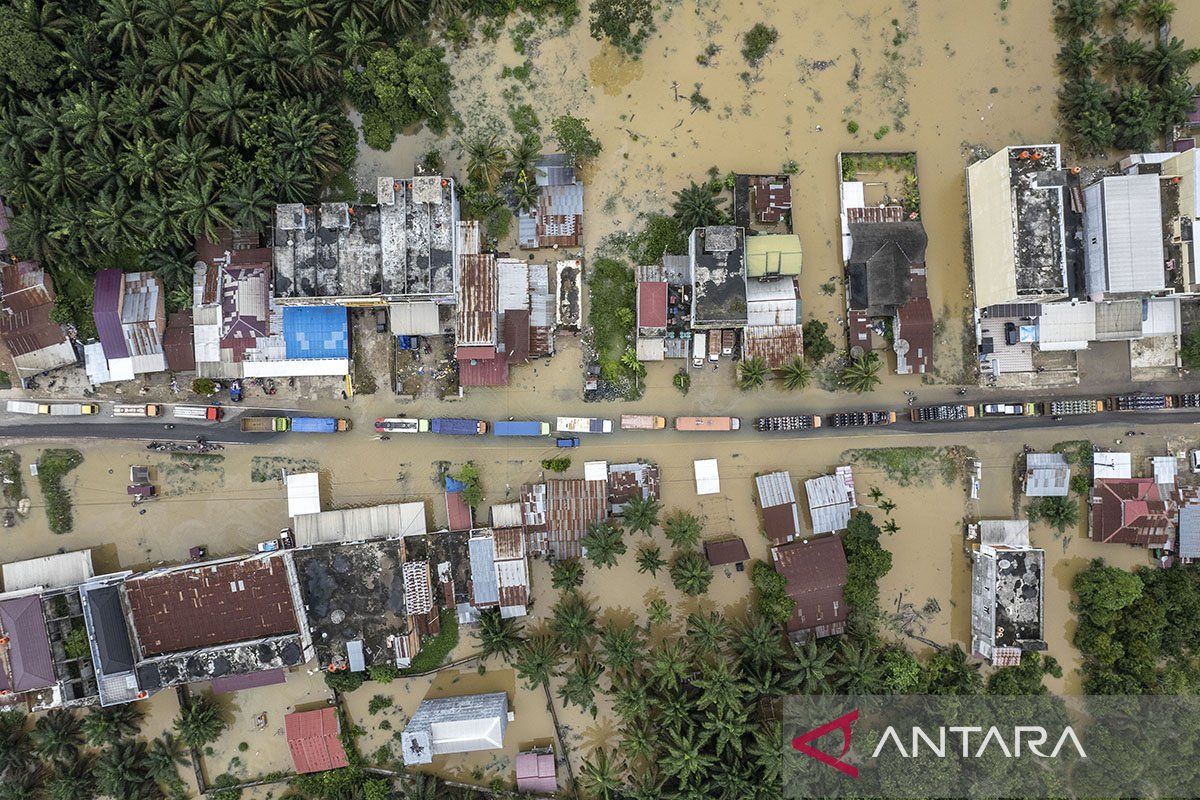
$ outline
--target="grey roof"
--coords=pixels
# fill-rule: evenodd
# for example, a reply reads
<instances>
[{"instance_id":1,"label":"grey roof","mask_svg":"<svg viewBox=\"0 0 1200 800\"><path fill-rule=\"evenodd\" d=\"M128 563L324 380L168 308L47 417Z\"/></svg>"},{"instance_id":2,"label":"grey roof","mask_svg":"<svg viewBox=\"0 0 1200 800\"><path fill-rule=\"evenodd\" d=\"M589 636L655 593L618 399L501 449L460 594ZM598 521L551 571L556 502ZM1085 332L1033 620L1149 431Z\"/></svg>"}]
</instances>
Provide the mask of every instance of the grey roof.
<instances>
[{"instance_id":1,"label":"grey roof","mask_svg":"<svg viewBox=\"0 0 1200 800\"><path fill-rule=\"evenodd\" d=\"M908 222L869 222L848 224L852 242L852 249L847 265L851 309L869 309L872 315L891 313L910 297L910 267L924 263L927 243L927 237L921 222Z\"/></svg>"},{"instance_id":2,"label":"grey roof","mask_svg":"<svg viewBox=\"0 0 1200 800\"><path fill-rule=\"evenodd\" d=\"M350 671L355 672L361 672L367 669L364 656L363 642L360 638L346 642L346 648Z\"/></svg>"},{"instance_id":3,"label":"grey roof","mask_svg":"<svg viewBox=\"0 0 1200 800\"><path fill-rule=\"evenodd\" d=\"M832 532L846 528L849 524L851 505L848 491L845 481L837 475L826 475L805 481L805 485L814 533Z\"/></svg>"},{"instance_id":4,"label":"grey roof","mask_svg":"<svg viewBox=\"0 0 1200 800\"><path fill-rule=\"evenodd\" d=\"M1029 520L981 520L979 524L980 534L980 543L984 545L1015 547L1029 547Z\"/></svg>"},{"instance_id":5,"label":"grey roof","mask_svg":"<svg viewBox=\"0 0 1200 800\"><path fill-rule=\"evenodd\" d=\"M576 183L576 175L574 166L568 156L564 154L546 154L539 157L535 164L536 180L537 185L545 187L566 185Z\"/></svg>"},{"instance_id":6,"label":"grey roof","mask_svg":"<svg viewBox=\"0 0 1200 800\"><path fill-rule=\"evenodd\" d=\"M490 535L483 537L472 537L469 541L469 549L473 600L476 606L499 603L499 590L494 567L495 556L494 541Z\"/></svg>"},{"instance_id":7,"label":"grey roof","mask_svg":"<svg viewBox=\"0 0 1200 800\"><path fill-rule=\"evenodd\" d=\"M296 542L299 547L320 544L360 541L418 535L424 535L426 531L425 503L421 502L393 503L359 508L334 510L298 516L293 520Z\"/></svg>"},{"instance_id":8,"label":"grey roof","mask_svg":"<svg viewBox=\"0 0 1200 800\"><path fill-rule=\"evenodd\" d=\"M423 700L402 733L403 760L407 764L429 763L434 755L468 752L500 748L508 722L508 708L507 695L503 692L489 693Z\"/></svg>"},{"instance_id":9,"label":"grey roof","mask_svg":"<svg viewBox=\"0 0 1200 800\"><path fill-rule=\"evenodd\" d=\"M1012 549L982 546L976 554L972 570L972 629L973 649L985 657L991 657L991 648L1021 646L1037 649L1043 648L1043 600L1044 550L1025 548Z\"/></svg>"},{"instance_id":10,"label":"grey roof","mask_svg":"<svg viewBox=\"0 0 1200 800\"><path fill-rule=\"evenodd\" d=\"M1179 515L1178 538L1179 550L1178 555L1182 558L1200 558L1200 503L1193 502L1181 507Z\"/></svg>"},{"instance_id":11,"label":"grey roof","mask_svg":"<svg viewBox=\"0 0 1200 800\"><path fill-rule=\"evenodd\" d=\"M748 318L744 258L744 230L731 226L711 226L692 230L689 242L689 260L694 288L692 300L692 321L695 328L745 326Z\"/></svg>"},{"instance_id":12,"label":"grey roof","mask_svg":"<svg viewBox=\"0 0 1200 800\"><path fill-rule=\"evenodd\" d=\"M550 212L555 215L569 216L583 214L583 188L581 184L572 183L563 185L548 185L543 190L543 196L548 198Z\"/></svg>"},{"instance_id":13,"label":"grey roof","mask_svg":"<svg viewBox=\"0 0 1200 800\"><path fill-rule=\"evenodd\" d=\"M40 597L36 593L22 597L0 601L0 628L9 639L8 648L8 661L12 674L12 687L14 691L21 692L47 688L55 684L56 680L50 648Z\"/></svg>"},{"instance_id":14,"label":"grey roof","mask_svg":"<svg viewBox=\"0 0 1200 800\"><path fill-rule=\"evenodd\" d=\"M223 645L180 653L168 654L138 661L136 672L138 684L142 689L149 690L220 678L249 675L265 671L299 666L307 660L300 634L288 634L227 645Z\"/></svg>"},{"instance_id":15,"label":"grey roof","mask_svg":"<svg viewBox=\"0 0 1200 800\"><path fill-rule=\"evenodd\" d=\"M1032 497L1057 496L1067 496L1069 491L1070 469L1064 456L1059 453L1031 453L1026 456L1025 495Z\"/></svg>"},{"instance_id":16,"label":"grey roof","mask_svg":"<svg viewBox=\"0 0 1200 800\"><path fill-rule=\"evenodd\" d=\"M761 506L765 508L796 502L790 475L787 471L780 471L757 476L755 480Z\"/></svg>"},{"instance_id":17,"label":"grey roof","mask_svg":"<svg viewBox=\"0 0 1200 800\"><path fill-rule=\"evenodd\" d=\"M95 643L101 671L110 674L129 671L134 667L134 657L124 610L118 586L110 585L84 590L91 623L91 632Z\"/></svg>"},{"instance_id":18,"label":"grey roof","mask_svg":"<svg viewBox=\"0 0 1200 800\"><path fill-rule=\"evenodd\" d=\"M1157 291L1165 288L1165 275L1160 178L1157 174L1108 176L1085 190L1085 260L1089 294Z\"/></svg>"},{"instance_id":19,"label":"grey roof","mask_svg":"<svg viewBox=\"0 0 1200 800\"><path fill-rule=\"evenodd\" d=\"M78 586L94 576L90 550L79 550L4 564L2 570L4 591L9 593L39 587L47 590Z\"/></svg>"}]
</instances>

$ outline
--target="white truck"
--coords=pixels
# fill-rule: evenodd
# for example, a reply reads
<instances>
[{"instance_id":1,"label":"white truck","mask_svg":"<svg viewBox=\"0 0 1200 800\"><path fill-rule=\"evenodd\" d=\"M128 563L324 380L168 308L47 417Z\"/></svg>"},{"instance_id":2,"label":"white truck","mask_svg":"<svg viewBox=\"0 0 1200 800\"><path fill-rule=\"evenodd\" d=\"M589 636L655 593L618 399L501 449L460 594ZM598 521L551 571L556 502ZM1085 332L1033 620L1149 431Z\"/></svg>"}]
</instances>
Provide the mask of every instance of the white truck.
<instances>
[{"instance_id":1,"label":"white truck","mask_svg":"<svg viewBox=\"0 0 1200 800\"><path fill-rule=\"evenodd\" d=\"M26 414L35 415L41 413L49 413L49 405L30 401L23 401L9 400L6 404L6 409L9 413Z\"/></svg>"},{"instance_id":2,"label":"white truck","mask_svg":"<svg viewBox=\"0 0 1200 800\"><path fill-rule=\"evenodd\" d=\"M613 428L612 420L600 418L574 417L557 417L556 431L560 433L611 433Z\"/></svg>"},{"instance_id":3,"label":"white truck","mask_svg":"<svg viewBox=\"0 0 1200 800\"><path fill-rule=\"evenodd\" d=\"M695 332L693 338L693 366L699 368L704 366L707 353L707 335L703 332Z\"/></svg>"},{"instance_id":4,"label":"white truck","mask_svg":"<svg viewBox=\"0 0 1200 800\"><path fill-rule=\"evenodd\" d=\"M99 408L97 404L83 403L55 403L49 405L49 409L48 413L52 416L69 416L94 415L99 412ZM47 413L44 410L39 413Z\"/></svg>"},{"instance_id":5,"label":"white truck","mask_svg":"<svg viewBox=\"0 0 1200 800\"><path fill-rule=\"evenodd\" d=\"M173 416L178 418L193 419L197 419L211 421L220 421L222 415L220 407L212 406L175 406L173 410Z\"/></svg>"}]
</instances>

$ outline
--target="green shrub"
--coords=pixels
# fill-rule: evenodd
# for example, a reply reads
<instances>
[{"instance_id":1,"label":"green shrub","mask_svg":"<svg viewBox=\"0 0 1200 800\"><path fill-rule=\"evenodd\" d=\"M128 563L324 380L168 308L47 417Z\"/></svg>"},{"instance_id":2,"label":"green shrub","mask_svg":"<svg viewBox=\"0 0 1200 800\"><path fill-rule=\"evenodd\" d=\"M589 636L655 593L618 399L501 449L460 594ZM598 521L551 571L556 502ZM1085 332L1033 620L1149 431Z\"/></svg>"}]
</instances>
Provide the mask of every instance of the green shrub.
<instances>
[{"instance_id":1,"label":"green shrub","mask_svg":"<svg viewBox=\"0 0 1200 800\"><path fill-rule=\"evenodd\" d=\"M572 461L570 457L563 456L554 458L544 459L541 462L542 469L557 473L565 472L571 465Z\"/></svg>"},{"instance_id":2,"label":"green shrub","mask_svg":"<svg viewBox=\"0 0 1200 800\"><path fill-rule=\"evenodd\" d=\"M66 638L64 645L64 649L68 658L77 659L87 657L90 653L90 648L86 629L81 626L72 629Z\"/></svg>"},{"instance_id":3,"label":"green shrub","mask_svg":"<svg viewBox=\"0 0 1200 800\"><path fill-rule=\"evenodd\" d=\"M387 695L377 694L370 699L368 706L368 714L375 715L381 711L392 707L394 703L393 698Z\"/></svg>"},{"instance_id":4,"label":"green shrub","mask_svg":"<svg viewBox=\"0 0 1200 800\"><path fill-rule=\"evenodd\" d=\"M339 693L349 693L354 691L361 687L365 679L363 673L359 672L351 672L347 670L337 671L330 671L326 670L324 677L325 681L328 687L332 690Z\"/></svg>"},{"instance_id":5,"label":"green shrub","mask_svg":"<svg viewBox=\"0 0 1200 800\"><path fill-rule=\"evenodd\" d=\"M215 381L208 378L197 378L192 381L192 391L197 394L205 396L209 396L215 394L217 390Z\"/></svg>"},{"instance_id":6,"label":"green shrub","mask_svg":"<svg viewBox=\"0 0 1200 800\"><path fill-rule=\"evenodd\" d=\"M391 149L396 133L391 123L383 112L378 110L370 110L362 114L362 127L364 140L367 146L378 151L387 151Z\"/></svg>"},{"instance_id":7,"label":"green shrub","mask_svg":"<svg viewBox=\"0 0 1200 800\"><path fill-rule=\"evenodd\" d=\"M387 684L399 677L399 670L392 664L373 665L367 669L368 677L372 680L382 684Z\"/></svg>"},{"instance_id":8,"label":"green shrub","mask_svg":"<svg viewBox=\"0 0 1200 800\"><path fill-rule=\"evenodd\" d=\"M828 323L813 319L803 325L804 352L806 357L815 362L819 362L835 351L835 347L828 335Z\"/></svg>"},{"instance_id":9,"label":"green shrub","mask_svg":"<svg viewBox=\"0 0 1200 800\"><path fill-rule=\"evenodd\" d=\"M46 503L46 510L50 530L56 534L64 534L73 530L73 519L70 492L62 483L66 475L82 463L84 457L80 451L72 449L49 449L42 452L38 460L38 481Z\"/></svg>"},{"instance_id":10,"label":"green shrub","mask_svg":"<svg viewBox=\"0 0 1200 800\"><path fill-rule=\"evenodd\" d=\"M753 67L757 67L773 46L778 38L778 31L774 27L761 23L757 23L743 35L743 46L741 52L744 59Z\"/></svg>"},{"instance_id":11,"label":"green shrub","mask_svg":"<svg viewBox=\"0 0 1200 800\"><path fill-rule=\"evenodd\" d=\"M440 632L432 638L422 643L421 649L412 660L411 665L401 671L401 675L411 675L423 673L435 669L441 665L449 654L457 645L459 638L458 621L452 609L441 608L439 612L440 624Z\"/></svg>"}]
</instances>

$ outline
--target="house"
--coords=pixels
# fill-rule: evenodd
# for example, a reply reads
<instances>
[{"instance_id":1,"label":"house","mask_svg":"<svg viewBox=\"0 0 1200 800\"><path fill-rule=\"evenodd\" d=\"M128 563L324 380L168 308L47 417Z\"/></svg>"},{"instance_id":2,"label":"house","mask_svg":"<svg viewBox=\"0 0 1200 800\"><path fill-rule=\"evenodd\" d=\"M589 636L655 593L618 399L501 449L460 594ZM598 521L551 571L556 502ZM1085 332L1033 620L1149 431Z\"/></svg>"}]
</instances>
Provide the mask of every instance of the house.
<instances>
[{"instance_id":1,"label":"house","mask_svg":"<svg viewBox=\"0 0 1200 800\"><path fill-rule=\"evenodd\" d=\"M934 321L930 300L926 297L913 297L906 302L897 310L893 323L894 350L897 358L897 374L925 374L931 370L934 344Z\"/></svg>"},{"instance_id":2,"label":"house","mask_svg":"<svg viewBox=\"0 0 1200 800\"><path fill-rule=\"evenodd\" d=\"M126 572L94 577L80 586L80 596L100 705L105 707L134 701L149 695L140 688L135 671L136 664L133 641L121 588L125 578L133 573Z\"/></svg>"},{"instance_id":3,"label":"house","mask_svg":"<svg viewBox=\"0 0 1200 800\"><path fill-rule=\"evenodd\" d=\"M444 477L445 487L445 498L447 514L448 529L453 532L459 532L470 531L474 524L472 510L463 498L464 485L448 475Z\"/></svg>"},{"instance_id":4,"label":"house","mask_svg":"<svg viewBox=\"0 0 1200 800\"><path fill-rule=\"evenodd\" d=\"M552 479L540 484L530 484L522 487L521 498L523 522L528 536L528 549L535 553L549 553L558 559L578 557L582 554L580 541L591 526L606 519L608 515L608 493L607 480Z\"/></svg>"},{"instance_id":5,"label":"house","mask_svg":"<svg viewBox=\"0 0 1200 800\"><path fill-rule=\"evenodd\" d=\"M1174 498L1151 478L1113 478L1097 477L1094 482L1090 499L1089 535L1094 541L1127 544L1153 548L1163 547L1173 540L1178 516L1178 504Z\"/></svg>"},{"instance_id":6,"label":"house","mask_svg":"<svg viewBox=\"0 0 1200 800\"><path fill-rule=\"evenodd\" d=\"M1026 495L1032 497L1065 497L1069 495L1070 469L1064 455L1060 453L1028 453L1025 457L1026 467L1023 482L1023 490Z\"/></svg>"},{"instance_id":7,"label":"house","mask_svg":"<svg viewBox=\"0 0 1200 800\"><path fill-rule=\"evenodd\" d=\"M4 263L0 275L0 337L12 359L16 374L22 378L77 363L77 355L62 326L52 320L51 315L56 297L50 277L36 262L23 261Z\"/></svg>"},{"instance_id":8,"label":"house","mask_svg":"<svg viewBox=\"0 0 1200 800\"><path fill-rule=\"evenodd\" d=\"M629 500L635 497L658 500L660 493L660 472L657 464L641 461L631 463L607 465L609 514L621 517Z\"/></svg>"},{"instance_id":9,"label":"house","mask_svg":"<svg viewBox=\"0 0 1200 800\"><path fill-rule=\"evenodd\" d=\"M1153 293L1166 289L1166 268L1163 243L1163 214L1159 176L1155 173L1104 177L1084 190L1084 259L1088 294L1092 300L1102 300L1114 294Z\"/></svg>"},{"instance_id":10,"label":"house","mask_svg":"<svg viewBox=\"0 0 1200 800\"><path fill-rule=\"evenodd\" d=\"M745 258L745 234L742 228L727 225L693 229L690 235L688 256L692 281L691 324L695 330L707 330L745 327L748 321Z\"/></svg>"},{"instance_id":11,"label":"house","mask_svg":"<svg viewBox=\"0 0 1200 800\"><path fill-rule=\"evenodd\" d=\"M694 472L697 495L720 494L720 483L717 459L695 459L694 464Z\"/></svg>"},{"instance_id":12,"label":"house","mask_svg":"<svg viewBox=\"0 0 1200 800\"><path fill-rule=\"evenodd\" d=\"M322 203L318 205L286 204L276 205L272 242L273 284L276 301L286 305L345 304L384 306L410 303L425 304L425 312L413 318L428 323L437 321L436 305L455 303L459 236L459 211L453 179L441 176L420 176L408 179L378 177L375 204ZM410 333L427 336L441 331L424 327Z\"/></svg>"},{"instance_id":13,"label":"house","mask_svg":"<svg viewBox=\"0 0 1200 800\"><path fill-rule=\"evenodd\" d=\"M975 656L988 660L995 666L1019 665L1022 651L1046 649L1043 630L1044 550L1028 546L1028 526L1026 522L1024 542L1014 541L1008 544L990 544L985 538L973 555L972 576L972 651Z\"/></svg>"},{"instance_id":14,"label":"house","mask_svg":"<svg viewBox=\"0 0 1200 800\"><path fill-rule=\"evenodd\" d=\"M502 618L520 617L526 614L529 601L529 574L524 533L519 527L473 530L468 541L471 570L471 583L470 588L471 604L476 611L497 607Z\"/></svg>"},{"instance_id":15,"label":"house","mask_svg":"<svg viewBox=\"0 0 1200 800\"><path fill-rule=\"evenodd\" d=\"M848 610L843 593L849 570L841 540L835 535L790 542L772 548L771 555L776 571L785 577L785 593L795 601L795 610L785 625L790 638L799 642L843 633Z\"/></svg>"},{"instance_id":16,"label":"house","mask_svg":"<svg viewBox=\"0 0 1200 800\"><path fill-rule=\"evenodd\" d=\"M792 196L789 175L736 175L735 180L735 199L734 208L735 224L745 227L775 229L790 219L792 208Z\"/></svg>"},{"instance_id":17,"label":"house","mask_svg":"<svg viewBox=\"0 0 1200 800\"><path fill-rule=\"evenodd\" d=\"M1102 451L1097 450L1093 454L1093 466L1092 473L1094 479L1128 479L1132 477L1132 458L1131 453Z\"/></svg>"},{"instance_id":18,"label":"house","mask_svg":"<svg viewBox=\"0 0 1200 800\"><path fill-rule=\"evenodd\" d=\"M161 280L152 272L123 273L118 269L107 269L96 274L93 304L93 315L99 338L98 347L85 348L86 369L93 384L131 380L137 375L166 371L167 365L162 339L166 326L164 291Z\"/></svg>"},{"instance_id":19,"label":"house","mask_svg":"<svg viewBox=\"0 0 1200 800\"><path fill-rule=\"evenodd\" d=\"M340 737L340 725L336 708L325 708L294 713L284 715L285 735L297 774L305 774L324 771L348 766L349 762Z\"/></svg>"},{"instance_id":20,"label":"house","mask_svg":"<svg viewBox=\"0 0 1200 800\"><path fill-rule=\"evenodd\" d=\"M891 317L912 295L910 275L913 270L924 267L927 237L920 221L897 221L893 222L849 222L852 249L847 264L847 293L850 309L863 311L868 317Z\"/></svg>"},{"instance_id":21,"label":"house","mask_svg":"<svg viewBox=\"0 0 1200 800\"><path fill-rule=\"evenodd\" d=\"M558 790L554 752L549 748L521 752L517 756L515 765L517 789L521 793L554 794Z\"/></svg>"},{"instance_id":22,"label":"house","mask_svg":"<svg viewBox=\"0 0 1200 800\"><path fill-rule=\"evenodd\" d=\"M718 566L732 564L742 565L745 561L749 560L749 553L744 541L739 537L731 536L726 538L705 541L703 545L705 554L710 566Z\"/></svg>"},{"instance_id":23,"label":"house","mask_svg":"<svg viewBox=\"0 0 1200 800\"><path fill-rule=\"evenodd\" d=\"M52 688L56 682L53 659L40 598L36 593L17 597L0 598L0 633L6 642L0 647L0 692L19 694Z\"/></svg>"},{"instance_id":24,"label":"house","mask_svg":"<svg viewBox=\"0 0 1200 800\"><path fill-rule=\"evenodd\" d=\"M668 284L662 280L639 280L636 289L636 313L637 335L636 344L638 359L644 361L662 361L665 357L665 343L668 309Z\"/></svg>"},{"instance_id":25,"label":"house","mask_svg":"<svg viewBox=\"0 0 1200 800\"><path fill-rule=\"evenodd\" d=\"M262 247L258 233L221 228L214 242L201 235L195 244L198 258L193 271L193 342L197 371L202 377L232 379L244 377L241 365L248 352L258 350L260 340L271 336L271 320L278 315L272 299L272 248Z\"/></svg>"},{"instance_id":26,"label":"house","mask_svg":"<svg viewBox=\"0 0 1200 800\"><path fill-rule=\"evenodd\" d=\"M814 533L819 534L845 529L849 524L851 510L857 506L852 489L852 478L848 481L844 474L832 474L806 480L805 486Z\"/></svg>"},{"instance_id":27,"label":"house","mask_svg":"<svg viewBox=\"0 0 1200 800\"><path fill-rule=\"evenodd\" d=\"M800 522L797 503L790 474L785 471L760 475L755 478L759 504L762 511L765 534L772 544L782 544L791 541L800 534Z\"/></svg>"},{"instance_id":28,"label":"house","mask_svg":"<svg viewBox=\"0 0 1200 800\"><path fill-rule=\"evenodd\" d=\"M504 733L511 718L507 697L504 692L424 699L401 734L402 758L406 765L429 764L435 756L503 748Z\"/></svg>"},{"instance_id":29,"label":"house","mask_svg":"<svg viewBox=\"0 0 1200 800\"><path fill-rule=\"evenodd\" d=\"M500 350L499 341L498 285L496 259L493 254L463 256L457 307L456 342L455 354L458 364L460 386L502 386L508 383L508 360Z\"/></svg>"},{"instance_id":30,"label":"house","mask_svg":"<svg viewBox=\"0 0 1200 800\"><path fill-rule=\"evenodd\" d=\"M569 156L562 154L547 154L539 157L534 165L536 183L538 187L538 200L534 208L518 213L517 245L525 250L547 247L580 247L583 233L583 184L579 181L576 169Z\"/></svg>"}]
</instances>

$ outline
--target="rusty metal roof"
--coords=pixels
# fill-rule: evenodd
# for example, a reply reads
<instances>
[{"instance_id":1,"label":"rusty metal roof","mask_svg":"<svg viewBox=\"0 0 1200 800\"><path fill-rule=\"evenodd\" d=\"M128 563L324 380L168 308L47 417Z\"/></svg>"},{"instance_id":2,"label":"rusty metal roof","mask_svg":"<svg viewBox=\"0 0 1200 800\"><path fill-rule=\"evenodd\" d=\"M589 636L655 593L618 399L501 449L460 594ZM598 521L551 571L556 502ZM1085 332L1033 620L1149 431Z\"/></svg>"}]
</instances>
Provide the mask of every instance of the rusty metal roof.
<instances>
[{"instance_id":1,"label":"rusty metal roof","mask_svg":"<svg viewBox=\"0 0 1200 800\"><path fill-rule=\"evenodd\" d=\"M456 329L458 346L493 345L497 344L497 319L498 297L496 261L494 254L464 255L461 260L461 284L459 288L458 319Z\"/></svg>"},{"instance_id":2,"label":"rusty metal roof","mask_svg":"<svg viewBox=\"0 0 1200 800\"><path fill-rule=\"evenodd\" d=\"M803 354L803 342L802 327L798 325L749 326L745 330L743 345L745 358L761 357L767 364L768 368L775 369L779 368L795 357Z\"/></svg>"}]
</instances>

